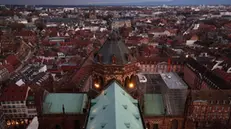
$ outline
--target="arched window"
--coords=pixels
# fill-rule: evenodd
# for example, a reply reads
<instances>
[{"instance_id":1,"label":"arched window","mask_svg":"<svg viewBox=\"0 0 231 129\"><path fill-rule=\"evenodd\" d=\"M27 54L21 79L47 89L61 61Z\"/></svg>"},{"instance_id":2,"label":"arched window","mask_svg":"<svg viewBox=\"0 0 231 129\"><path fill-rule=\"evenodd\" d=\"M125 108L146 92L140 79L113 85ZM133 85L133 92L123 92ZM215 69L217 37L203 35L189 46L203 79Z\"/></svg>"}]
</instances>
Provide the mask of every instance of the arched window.
<instances>
[{"instance_id":1,"label":"arched window","mask_svg":"<svg viewBox=\"0 0 231 129\"><path fill-rule=\"evenodd\" d=\"M169 129L178 129L178 121L177 120L173 120L171 124L171 128Z\"/></svg>"},{"instance_id":2,"label":"arched window","mask_svg":"<svg viewBox=\"0 0 231 129\"><path fill-rule=\"evenodd\" d=\"M146 128L149 129L150 129L150 123L148 121L146 124Z\"/></svg>"},{"instance_id":3,"label":"arched window","mask_svg":"<svg viewBox=\"0 0 231 129\"><path fill-rule=\"evenodd\" d=\"M126 77L125 80L125 85L123 86L127 87L128 87L128 86L130 82L130 81L129 77Z\"/></svg>"},{"instance_id":4,"label":"arched window","mask_svg":"<svg viewBox=\"0 0 231 129\"><path fill-rule=\"evenodd\" d=\"M55 129L62 129L60 125L57 124L55 127Z\"/></svg>"},{"instance_id":5,"label":"arched window","mask_svg":"<svg viewBox=\"0 0 231 129\"><path fill-rule=\"evenodd\" d=\"M159 129L159 125L155 123L154 125L153 123L153 129Z\"/></svg>"}]
</instances>

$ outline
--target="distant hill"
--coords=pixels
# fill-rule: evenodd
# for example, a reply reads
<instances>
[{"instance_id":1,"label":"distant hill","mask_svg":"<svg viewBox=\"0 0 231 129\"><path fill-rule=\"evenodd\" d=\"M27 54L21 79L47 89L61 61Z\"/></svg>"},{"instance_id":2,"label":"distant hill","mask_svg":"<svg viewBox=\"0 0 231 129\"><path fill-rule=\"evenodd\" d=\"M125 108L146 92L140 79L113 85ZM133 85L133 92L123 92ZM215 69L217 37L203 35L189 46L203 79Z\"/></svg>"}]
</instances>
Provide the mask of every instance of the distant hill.
<instances>
[{"instance_id":1,"label":"distant hill","mask_svg":"<svg viewBox=\"0 0 231 129\"><path fill-rule=\"evenodd\" d=\"M231 0L173 0L171 1L162 1L164 2L158 1L149 1L145 2L133 3L127 3L127 5L131 4L132 5L231 5Z\"/></svg>"},{"instance_id":2,"label":"distant hill","mask_svg":"<svg viewBox=\"0 0 231 129\"><path fill-rule=\"evenodd\" d=\"M131 2L125 3L127 2L117 3L106 3L108 2L102 3L98 3L92 4L95 6L127 6L131 5L138 6L138 5L143 6L151 6L168 5L231 5L231 0L176 0L154 1L148 0L145 2ZM87 7L90 5L62 5L58 4L56 5L52 5L46 4L48 5L36 5L36 7ZM24 7L26 5L20 4L14 6L20 6ZM8 5L6 6L12 7L12 5Z\"/></svg>"}]
</instances>

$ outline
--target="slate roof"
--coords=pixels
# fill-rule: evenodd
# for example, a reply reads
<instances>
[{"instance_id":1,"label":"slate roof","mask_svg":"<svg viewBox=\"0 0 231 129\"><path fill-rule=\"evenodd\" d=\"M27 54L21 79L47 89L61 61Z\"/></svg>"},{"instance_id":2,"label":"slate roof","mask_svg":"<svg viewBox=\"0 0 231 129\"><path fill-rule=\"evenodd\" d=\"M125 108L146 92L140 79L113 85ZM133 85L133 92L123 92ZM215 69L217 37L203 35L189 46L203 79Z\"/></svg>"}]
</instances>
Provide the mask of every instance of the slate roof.
<instances>
[{"instance_id":1,"label":"slate roof","mask_svg":"<svg viewBox=\"0 0 231 129\"><path fill-rule=\"evenodd\" d=\"M88 121L86 128L87 129L129 129L127 128L136 129L144 129L144 128L141 116L139 110L138 105L138 101L132 98L128 93L124 91L116 81L113 81L106 90L103 91L97 98L92 100L91 102L92 106L90 110Z\"/></svg>"},{"instance_id":2,"label":"slate roof","mask_svg":"<svg viewBox=\"0 0 231 129\"><path fill-rule=\"evenodd\" d=\"M0 101L23 101L27 99L28 92L30 88L27 86L22 86L20 87L14 84L12 85L11 85L5 88L1 96L0 97Z\"/></svg>"},{"instance_id":3,"label":"slate roof","mask_svg":"<svg viewBox=\"0 0 231 129\"><path fill-rule=\"evenodd\" d=\"M229 90L203 90L197 91L199 90L193 90L191 93L192 100L194 101L203 100L208 100L206 101L213 100L221 100L219 101L227 100L228 104L230 101L231 95L231 91ZM213 103L216 104L218 103Z\"/></svg>"},{"instance_id":4,"label":"slate roof","mask_svg":"<svg viewBox=\"0 0 231 129\"><path fill-rule=\"evenodd\" d=\"M207 80L208 80L212 82L217 86L220 88L218 89L231 89L230 85L223 79L211 71L209 70L205 67L197 62L197 61L192 58L188 58L187 63L187 65L192 71L197 73L201 73L204 78L204 79L207 83ZM216 89L217 87L210 86L212 87L210 88L214 88ZM206 77L207 79L205 79Z\"/></svg>"},{"instance_id":5,"label":"slate roof","mask_svg":"<svg viewBox=\"0 0 231 129\"><path fill-rule=\"evenodd\" d=\"M130 54L130 53L124 42L119 35L117 31L113 31L109 36L105 43L103 45L99 50L97 53L97 54L102 55L102 63L105 64L112 64L112 56L114 55L116 58L116 64L119 65L124 65L129 63L129 60L127 60L126 55L126 54ZM131 56L131 62L135 60L135 59L136 58ZM97 56L96 55L95 60L97 60Z\"/></svg>"}]
</instances>

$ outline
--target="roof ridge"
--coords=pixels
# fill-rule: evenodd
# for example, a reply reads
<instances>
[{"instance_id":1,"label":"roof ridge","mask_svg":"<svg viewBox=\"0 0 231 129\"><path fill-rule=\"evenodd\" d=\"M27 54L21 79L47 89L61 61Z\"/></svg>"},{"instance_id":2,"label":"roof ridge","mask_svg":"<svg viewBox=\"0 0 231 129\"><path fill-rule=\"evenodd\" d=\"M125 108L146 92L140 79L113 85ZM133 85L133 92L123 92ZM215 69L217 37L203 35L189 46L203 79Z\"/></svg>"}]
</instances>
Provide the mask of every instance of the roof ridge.
<instances>
[{"instance_id":1,"label":"roof ridge","mask_svg":"<svg viewBox=\"0 0 231 129\"><path fill-rule=\"evenodd\" d=\"M117 109L116 110L117 105L116 107L117 102L116 97L117 99L116 88L116 82L115 80L113 84L114 88L113 86L114 92L114 101L115 111L114 109L115 116L114 114L115 118L115 129L117 129L117 124L118 126L117 121L118 123L117 119L118 115L117 117L118 114L116 113Z\"/></svg>"}]
</instances>

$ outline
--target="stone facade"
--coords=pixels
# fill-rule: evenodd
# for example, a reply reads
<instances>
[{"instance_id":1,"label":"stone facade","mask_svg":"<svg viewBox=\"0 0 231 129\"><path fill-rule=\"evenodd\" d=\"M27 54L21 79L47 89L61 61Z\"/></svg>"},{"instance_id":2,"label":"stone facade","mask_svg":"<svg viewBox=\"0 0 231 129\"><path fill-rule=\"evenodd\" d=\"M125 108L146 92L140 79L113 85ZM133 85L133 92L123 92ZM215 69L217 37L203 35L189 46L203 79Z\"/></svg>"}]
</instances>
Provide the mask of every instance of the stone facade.
<instances>
[{"instance_id":1,"label":"stone facade","mask_svg":"<svg viewBox=\"0 0 231 129\"><path fill-rule=\"evenodd\" d=\"M45 129L43 128L54 129L66 129L66 128L70 129L74 129L83 128L84 126L84 125L86 118L86 114L78 115L65 115L62 114L58 115L46 115L40 116L38 120L39 122L39 129Z\"/></svg>"},{"instance_id":2,"label":"stone facade","mask_svg":"<svg viewBox=\"0 0 231 129\"><path fill-rule=\"evenodd\" d=\"M158 116L154 117L144 117L145 125L146 123L146 128L151 129L183 129L184 117L178 117L162 116Z\"/></svg>"}]
</instances>

